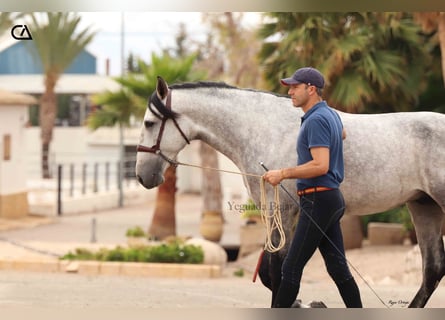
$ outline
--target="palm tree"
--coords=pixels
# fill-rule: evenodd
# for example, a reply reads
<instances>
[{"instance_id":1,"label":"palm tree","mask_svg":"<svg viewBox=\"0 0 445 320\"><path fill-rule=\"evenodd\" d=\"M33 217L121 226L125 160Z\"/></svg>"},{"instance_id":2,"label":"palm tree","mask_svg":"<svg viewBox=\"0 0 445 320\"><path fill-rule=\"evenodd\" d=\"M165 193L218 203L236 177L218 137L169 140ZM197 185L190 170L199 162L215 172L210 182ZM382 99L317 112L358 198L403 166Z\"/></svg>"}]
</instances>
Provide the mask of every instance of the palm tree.
<instances>
[{"instance_id":1,"label":"palm tree","mask_svg":"<svg viewBox=\"0 0 445 320\"><path fill-rule=\"evenodd\" d=\"M91 41L94 37L95 33L86 28L77 32L81 18L75 14L71 13L53 13L49 12L42 14L35 13L31 15L31 22L30 27L33 37L32 46L29 47L41 63L43 68L45 90L40 100L40 109L39 120L41 129L42 149L42 174L43 178L50 178L48 157L57 108L56 101L55 87L61 75L72 63L79 54Z\"/></svg>"},{"instance_id":2,"label":"palm tree","mask_svg":"<svg viewBox=\"0 0 445 320\"><path fill-rule=\"evenodd\" d=\"M445 12L417 12L413 14L415 21L421 24L423 30L428 33L436 34L433 41L438 42L440 49L441 55L442 77L443 83L445 87Z\"/></svg>"},{"instance_id":3,"label":"palm tree","mask_svg":"<svg viewBox=\"0 0 445 320\"><path fill-rule=\"evenodd\" d=\"M406 13L373 12L357 13L272 13L267 15L273 21L263 24L259 35L266 40L259 55L264 65L266 78L272 90L284 92L284 88L279 85L279 79L293 73L297 67L314 66L321 70L327 81L325 96L328 103L339 109L351 112L369 112L406 111L414 106L419 94L425 85L425 72L429 67L430 58L424 47L424 39L419 33L419 27L414 23L411 15Z\"/></svg>"},{"instance_id":4,"label":"palm tree","mask_svg":"<svg viewBox=\"0 0 445 320\"><path fill-rule=\"evenodd\" d=\"M165 80L170 83L195 80L201 78L201 73L192 73L192 66L195 59L195 55L191 55L181 59L176 59L165 53L161 56L152 53L150 65L139 59L137 63L137 69L142 71L139 73L130 73L124 76L114 79L122 85L121 91L115 92L104 92L93 97L93 101L97 104L101 105L101 108L88 117L87 125L92 129L96 129L102 126L113 126L117 124L122 127L128 126L132 114L141 120L146 109L146 100L149 94L155 90L156 77L161 74ZM163 184L158 187L156 205L148 232L154 238L162 239L168 236L176 235L175 212L176 168L170 165L165 174L165 180Z\"/></svg>"},{"instance_id":5,"label":"palm tree","mask_svg":"<svg viewBox=\"0 0 445 320\"><path fill-rule=\"evenodd\" d=\"M213 79L218 79L228 81L237 86L250 87L257 88L261 83L261 70L259 67L257 56L260 49L261 43L256 34L256 30L245 27L242 23L244 17L243 13L226 12L222 13L203 13L203 19L211 26L211 37L214 37L217 44L211 44L207 50L218 54L218 48L222 48L218 56L214 54L200 63L209 71L209 76ZM219 60L215 65L215 58Z\"/></svg>"},{"instance_id":6,"label":"palm tree","mask_svg":"<svg viewBox=\"0 0 445 320\"><path fill-rule=\"evenodd\" d=\"M0 35L13 25L13 21L16 19L20 18L24 15L22 13L2 12L0 12Z\"/></svg>"}]
</instances>

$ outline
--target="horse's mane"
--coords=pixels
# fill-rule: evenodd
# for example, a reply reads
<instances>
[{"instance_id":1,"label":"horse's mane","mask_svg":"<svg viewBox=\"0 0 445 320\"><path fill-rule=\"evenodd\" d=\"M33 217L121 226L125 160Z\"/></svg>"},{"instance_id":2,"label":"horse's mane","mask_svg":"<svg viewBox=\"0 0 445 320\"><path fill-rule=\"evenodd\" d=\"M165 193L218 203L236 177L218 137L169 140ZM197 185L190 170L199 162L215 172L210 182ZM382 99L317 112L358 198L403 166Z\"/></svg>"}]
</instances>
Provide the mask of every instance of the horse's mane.
<instances>
[{"instance_id":1,"label":"horse's mane","mask_svg":"<svg viewBox=\"0 0 445 320\"><path fill-rule=\"evenodd\" d=\"M260 90L249 88L242 88L230 85L224 82L202 81L198 81L196 82L192 82L176 83L168 87L171 89L191 89L208 88L212 88L233 89L254 92L270 94L279 97L288 97L288 95L285 95L268 91Z\"/></svg>"},{"instance_id":2,"label":"horse's mane","mask_svg":"<svg viewBox=\"0 0 445 320\"><path fill-rule=\"evenodd\" d=\"M192 82L176 83L168 87L171 89L189 89L208 88L215 88L236 89L240 89L238 88L230 85L224 82L201 81L200 81L196 81L198 82Z\"/></svg>"},{"instance_id":3,"label":"horse's mane","mask_svg":"<svg viewBox=\"0 0 445 320\"><path fill-rule=\"evenodd\" d=\"M259 90L248 88L241 88L234 86L228 84L224 82L202 81L197 81L195 82L189 82L177 83L169 85L169 89L176 90L198 89L203 88L229 89L240 90L261 93L270 94L279 97L288 97L288 96L272 92ZM163 105L155 105L156 109L164 116L168 118L175 118L179 115L173 111L168 109Z\"/></svg>"}]
</instances>

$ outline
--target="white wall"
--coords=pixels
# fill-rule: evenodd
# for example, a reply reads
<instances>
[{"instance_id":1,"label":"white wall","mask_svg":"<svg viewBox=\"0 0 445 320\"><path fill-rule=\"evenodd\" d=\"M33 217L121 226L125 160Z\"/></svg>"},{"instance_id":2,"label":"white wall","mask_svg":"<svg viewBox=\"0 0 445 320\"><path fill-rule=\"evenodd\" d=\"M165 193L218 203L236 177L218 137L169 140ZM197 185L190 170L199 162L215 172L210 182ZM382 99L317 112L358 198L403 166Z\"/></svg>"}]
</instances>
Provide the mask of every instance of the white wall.
<instances>
[{"instance_id":1,"label":"white wall","mask_svg":"<svg viewBox=\"0 0 445 320\"><path fill-rule=\"evenodd\" d=\"M23 129L28 120L28 115L27 106L0 106L0 194L4 195L18 193L26 191L26 161L25 138ZM3 143L3 136L8 133L11 137L11 159L6 161L5 162L3 152L4 148Z\"/></svg>"},{"instance_id":2,"label":"white wall","mask_svg":"<svg viewBox=\"0 0 445 320\"><path fill-rule=\"evenodd\" d=\"M83 127L55 127L53 133L53 139L50 146L50 162L53 164L72 164L79 165L83 163L88 163L114 161L118 161L118 146L113 144L94 144L92 137L94 133ZM25 129L27 161L27 175L32 179L37 179L41 177L41 152L40 127L32 127Z\"/></svg>"}]
</instances>

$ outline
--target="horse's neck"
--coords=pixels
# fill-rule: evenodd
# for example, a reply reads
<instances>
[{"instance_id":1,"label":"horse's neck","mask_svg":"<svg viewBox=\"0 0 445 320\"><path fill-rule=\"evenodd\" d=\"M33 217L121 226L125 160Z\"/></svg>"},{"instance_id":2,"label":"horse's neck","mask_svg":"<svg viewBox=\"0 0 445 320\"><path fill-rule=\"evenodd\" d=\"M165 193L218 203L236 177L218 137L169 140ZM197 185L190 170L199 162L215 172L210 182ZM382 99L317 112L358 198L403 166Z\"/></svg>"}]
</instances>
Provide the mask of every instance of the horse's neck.
<instances>
[{"instance_id":1,"label":"horse's neck","mask_svg":"<svg viewBox=\"0 0 445 320\"><path fill-rule=\"evenodd\" d=\"M265 93L231 89L219 89L216 94L209 95L208 91L202 89L188 92L184 91L178 95L185 104L184 111L194 124L195 138L205 142L228 157L242 170L257 172L262 170L258 165L258 161L266 161L265 157L274 158L274 149L282 143L284 138L289 131L290 126L296 129L298 121L295 111L290 105L290 100ZM295 137L289 137L294 141Z\"/></svg>"}]
</instances>

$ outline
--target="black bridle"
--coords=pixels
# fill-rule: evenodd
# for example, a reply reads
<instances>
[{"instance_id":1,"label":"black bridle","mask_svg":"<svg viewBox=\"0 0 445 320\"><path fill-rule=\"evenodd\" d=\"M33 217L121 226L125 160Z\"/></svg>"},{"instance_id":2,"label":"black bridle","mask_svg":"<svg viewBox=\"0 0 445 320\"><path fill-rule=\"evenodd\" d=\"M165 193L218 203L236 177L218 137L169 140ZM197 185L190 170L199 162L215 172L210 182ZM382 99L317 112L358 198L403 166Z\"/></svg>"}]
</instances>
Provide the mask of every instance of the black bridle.
<instances>
[{"instance_id":1,"label":"black bridle","mask_svg":"<svg viewBox=\"0 0 445 320\"><path fill-rule=\"evenodd\" d=\"M171 160L163 154L160 148L161 141L163 136L165 125L167 120L171 119L182 136L189 145L191 143L179 126L173 113L169 116L165 114L163 115L159 112L154 110L151 105L152 103L156 106L158 110L165 108L171 111L171 90L169 90L167 96L166 103L165 105L159 97L158 98L157 91L153 93L148 104L149 110L158 118L162 121L156 142L153 146L149 147L139 144L137 146L136 152L141 152L152 153L160 155L163 159L172 164L175 164Z\"/></svg>"}]
</instances>

